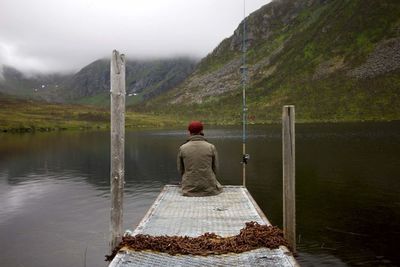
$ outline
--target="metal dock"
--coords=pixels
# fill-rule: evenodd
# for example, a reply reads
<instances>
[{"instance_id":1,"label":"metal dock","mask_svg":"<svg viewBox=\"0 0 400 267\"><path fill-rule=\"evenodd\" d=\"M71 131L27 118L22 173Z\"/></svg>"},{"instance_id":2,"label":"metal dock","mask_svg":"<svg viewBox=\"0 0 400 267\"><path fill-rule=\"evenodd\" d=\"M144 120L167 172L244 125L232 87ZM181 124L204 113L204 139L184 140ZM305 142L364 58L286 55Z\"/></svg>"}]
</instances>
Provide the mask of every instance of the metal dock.
<instances>
[{"instance_id":1,"label":"metal dock","mask_svg":"<svg viewBox=\"0 0 400 267\"><path fill-rule=\"evenodd\" d=\"M150 209L135 230L132 235L141 234L147 234L155 236L170 235L197 237L207 232L213 232L223 237L237 235L241 229L245 226L245 222L254 221L260 224L271 225L246 188L242 186L224 186L223 192L217 196L203 197L185 197L181 195L179 186L173 185L166 185ZM177 255L173 256L165 253L150 251L135 251L122 249L115 257L108 267L158 266L299 266L292 254L286 247L282 246L278 249L272 249L262 248L237 254L233 253L218 255L201 256L187 255Z\"/></svg>"}]
</instances>

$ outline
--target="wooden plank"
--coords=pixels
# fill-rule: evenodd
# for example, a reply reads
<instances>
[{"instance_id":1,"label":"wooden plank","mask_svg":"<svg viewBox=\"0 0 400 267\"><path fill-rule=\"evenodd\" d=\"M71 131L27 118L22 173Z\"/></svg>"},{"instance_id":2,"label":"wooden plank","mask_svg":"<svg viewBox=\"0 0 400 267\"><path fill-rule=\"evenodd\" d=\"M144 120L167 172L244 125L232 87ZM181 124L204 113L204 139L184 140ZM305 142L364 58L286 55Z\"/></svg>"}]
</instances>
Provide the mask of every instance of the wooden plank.
<instances>
[{"instance_id":1,"label":"wooden plank","mask_svg":"<svg viewBox=\"0 0 400 267\"><path fill-rule=\"evenodd\" d=\"M283 153L283 229L284 235L295 253L296 247L296 242L295 215L296 211L295 206L295 110L294 106L284 106L283 109L282 119Z\"/></svg>"},{"instance_id":2,"label":"wooden plank","mask_svg":"<svg viewBox=\"0 0 400 267\"><path fill-rule=\"evenodd\" d=\"M248 188L244 188L243 190L247 197L249 199L256 210L261 218L262 218L266 225L271 225L271 224L266 216L254 199L251 195L247 189Z\"/></svg>"},{"instance_id":3,"label":"wooden plank","mask_svg":"<svg viewBox=\"0 0 400 267\"><path fill-rule=\"evenodd\" d=\"M122 230L123 220L123 199L124 177L124 161L125 127L125 56L114 49L112 53L110 70L111 94L111 166L110 173L111 195L111 208L110 231L110 252L119 244L122 239L123 229Z\"/></svg>"},{"instance_id":4,"label":"wooden plank","mask_svg":"<svg viewBox=\"0 0 400 267\"><path fill-rule=\"evenodd\" d=\"M241 228L245 227L245 222L250 221L255 221L263 225L264 220L260 218L259 214L247 197L242 186L223 187L223 192L219 195L207 197L188 197L182 196L179 186L173 186L167 185L160 194L150 209L146 217L135 230L133 234L165 235L198 236L207 232L214 232L222 236L229 236L238 234Z\"/></svg>"},{"instance_id":5,"label":"wooden plank","mask_svg":"<svg viewBox=\"0 0 400 267\"><path fill-rule=\"evenodd\" d=\"M161 200L164 196L166 193L169 186L170 185L166 185L162 190L150 208L137 226L133 232L132 235L135 235L141 232L143 228L150 219L152 215L153 215L155 210L158 206L160 204Z\"/></svg>"}]
</instances>

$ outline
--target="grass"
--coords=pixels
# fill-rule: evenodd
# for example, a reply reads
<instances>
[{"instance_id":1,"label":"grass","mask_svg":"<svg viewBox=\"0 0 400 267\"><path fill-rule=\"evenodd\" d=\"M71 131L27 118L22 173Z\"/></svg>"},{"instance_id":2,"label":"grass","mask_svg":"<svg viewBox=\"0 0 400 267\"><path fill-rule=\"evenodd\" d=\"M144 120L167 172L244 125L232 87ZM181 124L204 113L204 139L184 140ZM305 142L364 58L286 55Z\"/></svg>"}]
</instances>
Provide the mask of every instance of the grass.
<instances>
[{"instance_id":1,"label":"grass","mask_svg":"<svg viewBox=\"0 0 400 267\"><path fill-rule=\"evenodd\" d=\"M29 100L24 100L0 94L0 132L27 132L40 131L96 129L108 129L110 126L110 110L92 106L78 105L54 104ZM178 120L171 116L161 115L140 114L130 111L126 111L125 123L127 128L157 128L171 126L184 125L186 122Z\"/></svg>"}]
</instances>

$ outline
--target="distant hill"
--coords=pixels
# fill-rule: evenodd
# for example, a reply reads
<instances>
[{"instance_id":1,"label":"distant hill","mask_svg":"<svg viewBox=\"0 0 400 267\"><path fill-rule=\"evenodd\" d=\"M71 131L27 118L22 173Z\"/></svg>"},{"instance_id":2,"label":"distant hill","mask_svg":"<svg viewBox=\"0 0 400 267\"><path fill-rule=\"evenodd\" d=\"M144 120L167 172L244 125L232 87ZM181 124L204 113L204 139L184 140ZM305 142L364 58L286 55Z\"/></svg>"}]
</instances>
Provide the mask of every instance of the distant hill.
<instances>
[{"instance_id":1,"label":"distant hill","mask_svg":"<svg viewBox=\"0 0 400 267\"><path fill-rule=\"evenodd\" d=\"M247 93L249 117L253 122L279 121L282 105L289 104L296 105L298 121L343 121L366 120L387 120L400 119L400 0L275 0L251 14L247 18L246 53L249 70L249 81ZM241 118L241 75L239 70L242 63L243 21L235 31L232 36L222 41L210 54L203 58L192 74L176 88L137 107L138 110L156 113L170 113L197 118L216 123L238 123Z\"/></svg>"},{"instance_id":2,"label":"distant hill","mask_svg":"<svg viewBox=\"0 0 400 267\"><path fill-rule=\"evenodd\" d=\"M110 75L110 64L109 60L103 59L94 62L86 66L76 73L69 75L56 74L46 75L34 75L28 76L17 70L11 67L3 66L3 79L0 80L0 91L5 93L22 97L44 100L51 102L67 102L105 106L109 105ZM127 105L133 105L149 99L162 93L167 91L176 86L181 82L193 71L196 64L195 60L187 58L176 58L172 59L131 61L127 61L126 70L126 75Z\"/></svg>"},{"instance_id":3,"label":"distant hill","mask_svg":"<svg viewBox=\"0 0 400 267\"><path fill-rule=\"evenodd\" d=\"M136 61L127 61L126 68L126 81L127 105L135 104L150 99L175 87L187 77L195 69L196 61L186 58L177 58L175 59ZM68 94L66 98L80 103L91 104L99 104L103 105L109 103L110 75L110 64L109 60L97 60L82 69L77 73L66 83L66 87Z\"/></svg>"},{"instance_id":4,"label":"distant hill","mask_svg":"<svg viewBox=\"0 0 400 267\"><path fill-rule=\"evenodd\" d=\"M50 102L59 102L63 100L56 94L62 87L64 82L71 79L72 75L66 74L55 74L41 75L37 74L35 75L27 75L16 69L12 67L8 66L3 66L1 75L0 80L0 92L6 93L3 97L10 95L14 95L20 98L42 100Z\"/></svg>"}]
</instances>

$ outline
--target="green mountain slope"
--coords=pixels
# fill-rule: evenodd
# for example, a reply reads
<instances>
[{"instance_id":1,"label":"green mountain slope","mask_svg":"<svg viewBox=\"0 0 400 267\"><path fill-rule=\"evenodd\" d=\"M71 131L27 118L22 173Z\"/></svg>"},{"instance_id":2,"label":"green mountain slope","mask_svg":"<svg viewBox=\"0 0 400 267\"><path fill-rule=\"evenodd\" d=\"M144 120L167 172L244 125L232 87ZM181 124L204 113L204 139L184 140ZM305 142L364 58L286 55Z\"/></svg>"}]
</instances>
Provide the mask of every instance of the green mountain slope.
<instances>
[{"instance_id":1,"label":"green mountain slope","mask_svg":"<svg viewBox=\"0 0 400 267\"><path fill-rule=\"evenodd\" d=\"M271 2L247 17L246 53L249 72L247 95L250 121L257 123L279 121L282 105L291 104L296 105L298 121L343 121L366 120L395 120L400 118L400 0L281 0ZM213 123L238 123L241 119L241 73L242 22L232 36L222 41L218 47L200 62L196 69L180 86L138 107L138 110L156 113L171 113L190 118L195 117Z\"/></svg>"}]
</instances>

